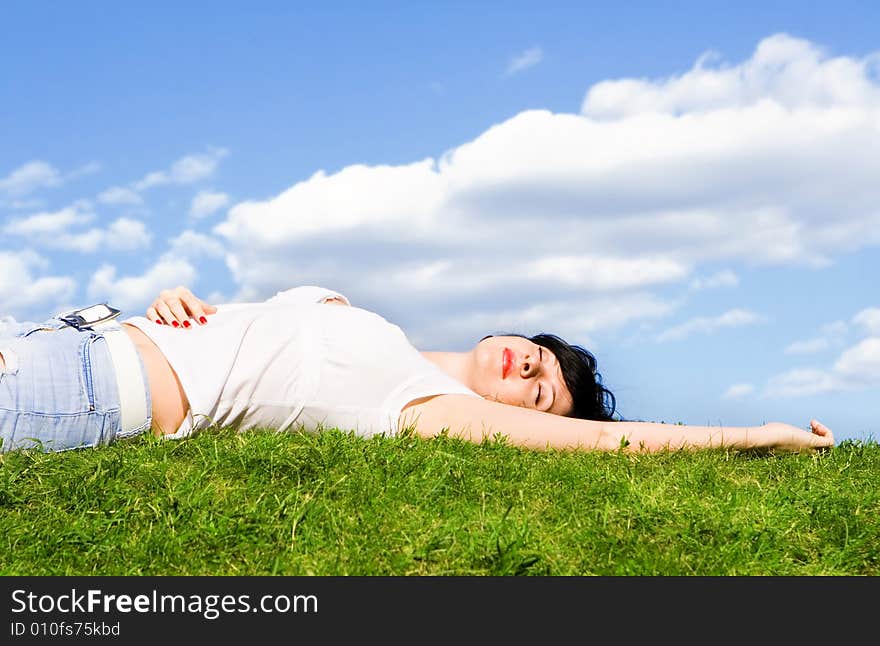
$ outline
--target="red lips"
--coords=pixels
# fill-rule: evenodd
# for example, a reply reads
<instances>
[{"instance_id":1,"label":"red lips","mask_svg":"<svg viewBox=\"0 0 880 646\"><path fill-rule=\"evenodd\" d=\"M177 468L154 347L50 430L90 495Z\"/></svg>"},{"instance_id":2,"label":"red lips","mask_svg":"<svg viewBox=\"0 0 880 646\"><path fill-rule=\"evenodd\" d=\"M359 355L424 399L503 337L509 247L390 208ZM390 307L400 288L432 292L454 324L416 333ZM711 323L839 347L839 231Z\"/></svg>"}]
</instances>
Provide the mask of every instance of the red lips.
<instances>
[{"instance_id":1,"label":"red lips","mask_svg":"<svg viewBox=\"0 0 880 646\"><path fill-rule=\"evenodd\" d=\"M514 355L513 351L508 348L504 348L502 355L502 378L506 378L508 373L514 364Z\"/></svg>"}]
</instances>

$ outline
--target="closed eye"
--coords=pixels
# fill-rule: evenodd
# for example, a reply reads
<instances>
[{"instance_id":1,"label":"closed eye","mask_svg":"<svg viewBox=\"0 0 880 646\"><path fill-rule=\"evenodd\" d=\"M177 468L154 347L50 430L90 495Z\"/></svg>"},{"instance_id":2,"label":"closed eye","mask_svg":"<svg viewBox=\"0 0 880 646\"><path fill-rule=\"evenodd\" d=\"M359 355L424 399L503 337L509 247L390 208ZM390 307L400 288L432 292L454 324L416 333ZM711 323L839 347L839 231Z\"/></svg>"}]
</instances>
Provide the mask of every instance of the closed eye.
<instances>
[{"instance_id":1,"label":"closed eye","mask_svg":"<svg viewBox=\"0 0 880 646\"><path fill-rule=\"evenodd\" d=\"M536 395L535 405L537 409L540 401L542 391L542 387L540 383L539 383L537 397ZM543 363L543 347L538 345L539 351L539 365Z\"/></svg>"}]
</instances>

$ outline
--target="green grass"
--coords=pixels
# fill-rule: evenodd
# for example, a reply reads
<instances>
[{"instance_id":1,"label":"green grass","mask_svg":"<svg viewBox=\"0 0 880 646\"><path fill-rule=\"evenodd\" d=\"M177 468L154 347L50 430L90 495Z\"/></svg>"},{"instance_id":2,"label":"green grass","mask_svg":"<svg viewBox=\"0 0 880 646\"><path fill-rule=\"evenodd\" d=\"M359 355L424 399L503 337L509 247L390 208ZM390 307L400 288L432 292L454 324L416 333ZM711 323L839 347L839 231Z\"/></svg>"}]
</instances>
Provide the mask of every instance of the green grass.
<instances>
[{"instance_id":1,"label":"green grass","mask_svg":"<svg viewBox=\"0 0 880 646\"><path fill-rule=\"evenodd\" d=\"M365 439L333 430L314 435L262 431L240 434L226 428L177 442L143 437L98 449L51 454L16 452L0 456L0 575L880 575L880 447L876 442L846 441L827 453L762 455L722 450L653 454L534 452L492 441L477 445L441 437L428 441L411 436Z\"/></svg>"}]
</instances>

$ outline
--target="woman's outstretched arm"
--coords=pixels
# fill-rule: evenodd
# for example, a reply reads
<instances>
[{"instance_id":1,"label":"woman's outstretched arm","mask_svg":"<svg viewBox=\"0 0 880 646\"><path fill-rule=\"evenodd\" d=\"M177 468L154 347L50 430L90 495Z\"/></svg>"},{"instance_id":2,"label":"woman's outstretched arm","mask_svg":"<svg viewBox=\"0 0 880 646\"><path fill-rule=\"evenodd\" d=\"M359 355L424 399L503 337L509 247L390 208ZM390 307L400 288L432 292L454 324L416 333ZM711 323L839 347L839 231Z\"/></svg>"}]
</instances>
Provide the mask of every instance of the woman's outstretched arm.
<instances>
[{"instance_id":1,"label":"woman's outstretched arm","mask_svg":"<svg viewBox=\"0 0 880 646\"><path fill-rule=\"evenodd\" d=\"M465 395L449 394L418 400L404 409L399 420L399 429L411 427L421 437L433 437L448 429L449 435L477 443L497 435L505 436L511 444L533 449L560 449L614 451L620 449L632 452L653 452L682 449L728 448L751 449L774 449L791 451L812 450L834 446L834 439L831 430L813 419L810 432L781 422L754 427L724 427L690 426L645 422L595 421L571 418L513 406Z\"/></svg>"}]
</instances>

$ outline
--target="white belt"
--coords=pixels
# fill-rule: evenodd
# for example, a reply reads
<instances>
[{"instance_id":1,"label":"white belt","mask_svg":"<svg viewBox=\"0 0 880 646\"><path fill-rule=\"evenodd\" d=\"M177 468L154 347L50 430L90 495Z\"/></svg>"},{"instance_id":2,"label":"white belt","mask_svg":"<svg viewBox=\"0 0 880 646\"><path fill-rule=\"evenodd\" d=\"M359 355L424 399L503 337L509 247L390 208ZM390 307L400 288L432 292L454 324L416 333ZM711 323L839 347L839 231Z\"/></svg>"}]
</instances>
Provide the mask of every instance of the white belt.
<instances>
[{"instance_id":1,"label":"white belt","mask_svg":"<svg viewBox=\"0 0 880 646\"><path fill-rule=\"evenodd\" d=\"M136 347L125 331L118 324L114 323L106 326L96 326L92 329L102 334L107 344L114 368L120 398L121 435L125 435L139 429L143 430L149 419L146 402L146 390L141 363Z\"/></svg>"}]
</instances>

